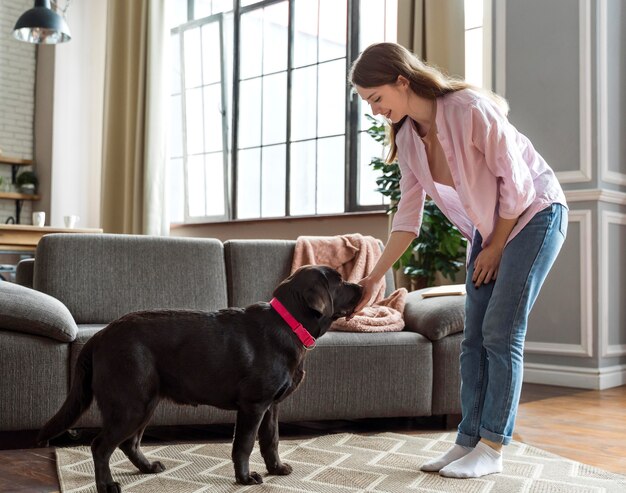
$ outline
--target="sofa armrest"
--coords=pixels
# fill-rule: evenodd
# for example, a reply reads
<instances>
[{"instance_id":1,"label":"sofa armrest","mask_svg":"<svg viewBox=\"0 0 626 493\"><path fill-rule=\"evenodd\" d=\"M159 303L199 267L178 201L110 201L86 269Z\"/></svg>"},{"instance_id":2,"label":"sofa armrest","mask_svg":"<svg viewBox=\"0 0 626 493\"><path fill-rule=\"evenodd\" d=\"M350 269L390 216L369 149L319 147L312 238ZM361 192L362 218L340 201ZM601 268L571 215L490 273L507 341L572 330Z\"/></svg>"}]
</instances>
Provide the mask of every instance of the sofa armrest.
<instances>
[{"instance_id":1,"label":"sofa armrest","mask_svg":"<svg viewBox=\"0 0 626 493\"><path fill-rule=\"evenodd\" d=\"M34 267L35 258L28 258L20 261L17 265L15 282L20 285L26 287L31 288L33 287Z\"/></svg>"},{"instance_id":2,"label":"sofa armrest","mask_svg":"<svg viewBox=\"0 0 626 493\"><path fill-rule=\"evenodd\" d=\"M418 333L433 341L439 340L449 335L463 331L465 315L465 295L442 296L423 298L421 294L423 290L417 290L408 294L404 311L405 330Z\"/></svg>"},{"instance_id":3,"label":"sofa armrest","mask_svg":"<svg viewBox=\"0 0 626 493\"><path fill-rule=\"evenodd\" d=\"M77 326L70 312L62 302L44 293L9 282L0 281L0 330L9 330L51 338L61 342L71 342L75 340L78 332Z\"/></svg>"}]
</instances>

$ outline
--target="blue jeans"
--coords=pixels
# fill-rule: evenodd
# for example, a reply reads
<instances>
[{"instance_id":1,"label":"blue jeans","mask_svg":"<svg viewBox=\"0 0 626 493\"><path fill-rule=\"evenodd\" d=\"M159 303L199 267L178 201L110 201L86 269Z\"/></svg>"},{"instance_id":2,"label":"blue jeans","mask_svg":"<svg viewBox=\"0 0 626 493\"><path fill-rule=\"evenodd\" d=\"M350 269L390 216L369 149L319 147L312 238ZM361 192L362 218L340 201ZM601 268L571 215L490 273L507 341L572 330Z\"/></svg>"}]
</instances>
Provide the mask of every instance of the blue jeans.
<instances>
[{"instance_id":1,"label":"blue jeans","mask_svg":"<svg viewBox=\"0 0 626 493\"><path fill-rule=\"evenodd\" d=\"M460 359L461 371L461 397L462 419L459 425L456 443L473 448L481 438L506 445L511 441L521 390L523 371L523 351L529 313L538 295L540 289L561 248L566 236L568 219L567 208L559 204L553 204L535 215L531 221L507 244L503 252L496 280L476 288L472 281L474 261L482 249L480 233L476 232L472 246L466 284L467 295L465 311L466 319Z\"/></svg>"}]
</instances>

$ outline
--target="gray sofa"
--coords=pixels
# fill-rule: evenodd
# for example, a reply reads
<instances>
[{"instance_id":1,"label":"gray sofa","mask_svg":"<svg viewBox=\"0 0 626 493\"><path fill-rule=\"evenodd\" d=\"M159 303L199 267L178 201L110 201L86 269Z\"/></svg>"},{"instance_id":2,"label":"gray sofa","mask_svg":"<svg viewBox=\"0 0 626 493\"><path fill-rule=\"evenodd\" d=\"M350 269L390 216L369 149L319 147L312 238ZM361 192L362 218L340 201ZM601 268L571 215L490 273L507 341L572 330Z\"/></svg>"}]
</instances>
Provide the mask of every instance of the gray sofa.
<instances>
[{"instance_id":1,"label":"gray sofa","mask_svg":"<svg viewBox=\"0 0 626 493\"><path fill-rule=\"evenodd\" d=\"M222 242L212 239L170 238L124 235L51 234L41 238L34 260L21 261L17 269L17 284L0 281L0 431L37 430L56 412L66 396L73 375L73 364L81 348L89 338L119 316L140 309L177 308L212 310L270 300L274 287L289 274L295 242L280 240L242 240ZM463 318L464 296L422 299L420 292L409 293L405 313L406 329L400 332L382 333L328 332L309 354L306 363L307 377L296 393L281 404L280 419L285 422L383 417L416 417L436 415L456 415L460 413L459 390L459 356ZM234 414L207 406L189 407L161 401L151 425L209 424L233 422ZM91 410L82 417L76 428L99 426L99 417L94 403ZM392 275L387 273L387 293L394 289Z\"/></svg>"}]
</instances>

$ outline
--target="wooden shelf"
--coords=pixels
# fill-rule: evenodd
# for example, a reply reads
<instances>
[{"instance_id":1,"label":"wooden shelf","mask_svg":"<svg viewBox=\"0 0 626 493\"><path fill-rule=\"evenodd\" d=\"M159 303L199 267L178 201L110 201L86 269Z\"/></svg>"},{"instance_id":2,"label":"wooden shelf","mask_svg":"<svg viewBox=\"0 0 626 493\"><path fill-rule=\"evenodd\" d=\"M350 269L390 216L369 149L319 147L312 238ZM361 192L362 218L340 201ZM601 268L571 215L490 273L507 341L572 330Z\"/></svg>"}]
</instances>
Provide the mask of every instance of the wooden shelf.
<instances>
[{"instance_id":1,"label":"wooden shelf","mask_svg":"<svg viewBox=\"0 0 626 493\"><path fill-rule=\"evenodd\" d=\"M0 199L26 200L30 200L33 201L41 199L38 195L32 194L26 194L14 192L0 192Z\"/></svg>"},{"instance_id":2,"label":"wooden shelf","mask_svg":"<svg viewBox=\"0 0 626 493\"><path fill-rule=\"evenodd\" d=\"M0 164L5 164L21 166L29 166L33 165L33 161L31 160L24 159L7 156L4 156L0 154Z\"/></svg>"},{"instance_id":3,"label":"wooden shelf","mask_svg":"<svg viewBox=\"0 0 626 493\"><path fill-rule=\"evenodd\" d=\"M21 211L23 203L23 201L36 201L40 199L39 195L14 192L0 192L0 199L15 200L15 212L14 221L19 224ZM32 160L2 155L0 153L0 165L7 165L11 166L11 183L15 185L17 177L18 168L22 166L30 166L34 164Z\"/></svg>"}]
</instances>

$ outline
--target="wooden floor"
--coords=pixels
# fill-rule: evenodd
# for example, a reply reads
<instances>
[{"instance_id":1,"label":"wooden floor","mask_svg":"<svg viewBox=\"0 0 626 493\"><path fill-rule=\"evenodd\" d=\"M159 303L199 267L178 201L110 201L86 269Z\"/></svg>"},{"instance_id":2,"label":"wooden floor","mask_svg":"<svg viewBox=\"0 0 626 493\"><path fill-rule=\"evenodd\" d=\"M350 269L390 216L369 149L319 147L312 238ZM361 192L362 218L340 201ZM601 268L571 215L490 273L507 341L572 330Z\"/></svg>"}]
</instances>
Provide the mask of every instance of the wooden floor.
<instances>
[{"instance_id":1,"label":"wooden floor","mask_svg":"<svg viewBox=\"0 0 626 493\"><path fill-rule=\"evenodd\" d=\"M600 391L595 391L529 384L525 384L523 388L514 439L577 461L589 464L610 471L626 475L626 386ZM43 493L58 491L59 487L55 466L54 453L52 448L40 449L0 450L0 493ZM441 427L441 422L434 420L397 419L307 423L281 426L281 436L288 436L343 432L400 431L404 433L416 434ZM231 439L233 426L213 426L205 428L158 429L146 434L144 442L185 440L196 439L203 441ZM5 435L0 441L0 449L15 445ZM86 435L79 441L88 443L91 437ZM17 445L23 437L12 440Z\"/></svg>"},{"instance_id":2,"label":"wooden floor","mask_svg":"<svg viewBox=\"0 0 626 493\"><path fill-rule=\"evenodd\" d=\"M527 385L523 390L514 435L516 440L571 459L617 473L626 475L626 386L599 391L594 391L547 386Z\"/></svg>"}]
</instances>

